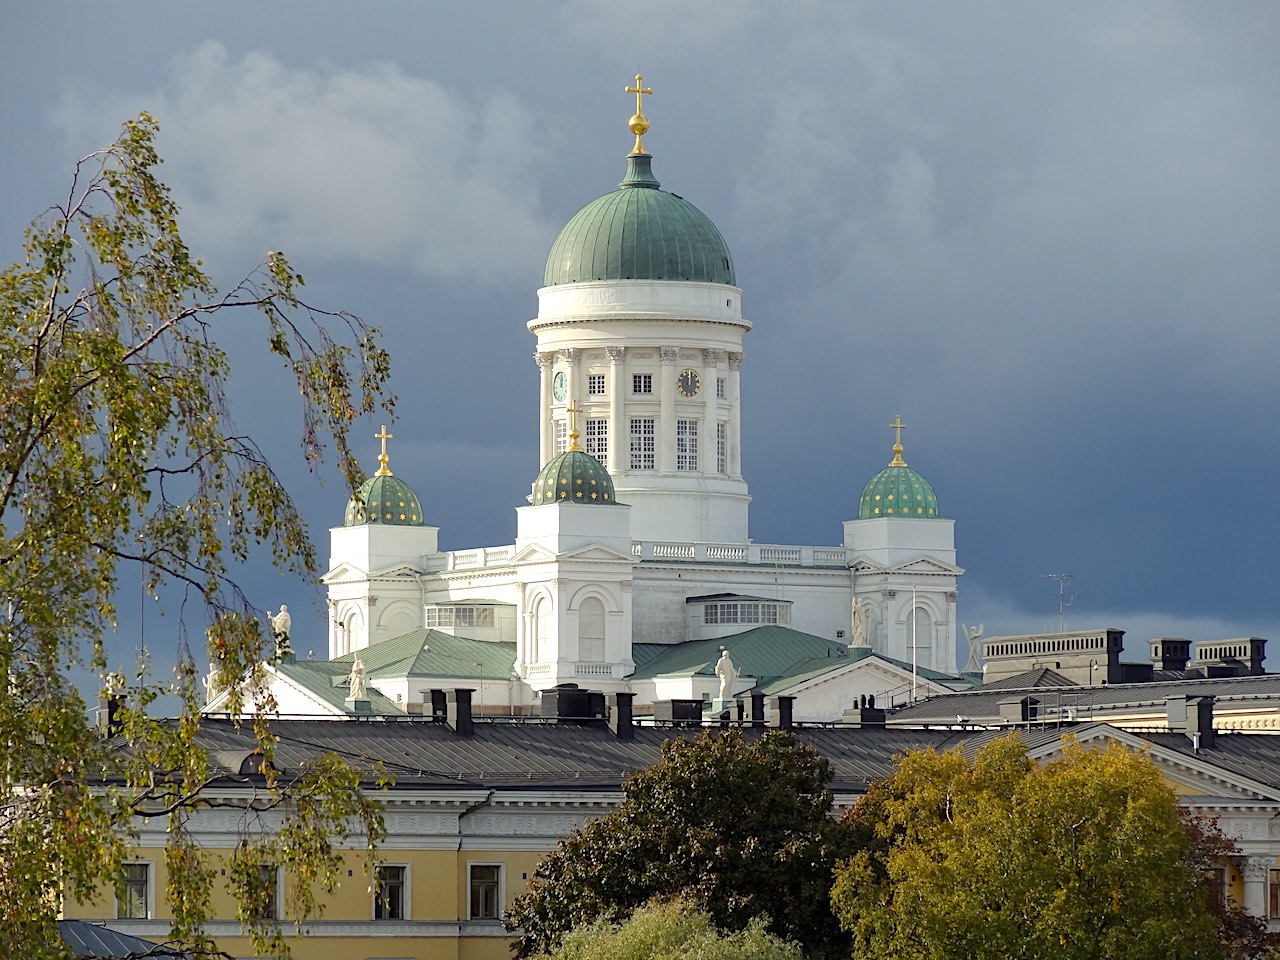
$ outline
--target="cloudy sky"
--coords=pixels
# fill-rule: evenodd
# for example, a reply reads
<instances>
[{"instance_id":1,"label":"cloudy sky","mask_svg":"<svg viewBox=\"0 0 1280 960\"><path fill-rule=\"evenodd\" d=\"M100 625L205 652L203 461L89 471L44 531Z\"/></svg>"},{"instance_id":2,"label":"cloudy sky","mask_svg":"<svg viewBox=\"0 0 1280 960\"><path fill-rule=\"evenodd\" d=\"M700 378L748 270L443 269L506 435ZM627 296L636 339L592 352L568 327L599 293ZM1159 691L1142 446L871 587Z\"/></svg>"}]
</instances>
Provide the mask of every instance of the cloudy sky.
<instances>
[{"instance_id":1,"label":"cloudy sky","mask_svg":"<svg viewBox=\"0 0 1280 960\"><path fill-rule=\"evenodd\" d=\"M1140 659L1151 635L1280 637L1280 430L1280 6L1268 2L852 3L846 0L461 3L223 2L18 5L6 13L0 44L3 127L0 260L17 260L23 225L63 194L74 159L113 139L121 121L147 109L162 121L161 150L189 243L224 283L248 271L267 249L284 249L307 278L311 298L379 323L395 356L393 468L416 487L447 548L512 542L514 513L536 471L537 373L527 328L548 247L568 217L621 178L632 100L621 91L639 69L657 92L646 105L656 175L716 221L733 249L751 331L743 373L744 470L752 490L751 534L758 542L835 544L866 480L889 460L893 417L904 417L906 459L934 483L943 513L954 518L962 577L959 618L998 634L1056 627L1057 587L1042 574L1073 571L1068 626L1126 628L1130 659ZM323 543L345 500L335 477L322 484L298 465L296 421L264 401L273 370L249 353L237 383L238 421L269 440ZM260 606L290 602L297 647L323 649L320 595L300 583L256 579ZM148 612L144 630L159 667L171 658L173 623Z\"/></svg>"}]
</instances>

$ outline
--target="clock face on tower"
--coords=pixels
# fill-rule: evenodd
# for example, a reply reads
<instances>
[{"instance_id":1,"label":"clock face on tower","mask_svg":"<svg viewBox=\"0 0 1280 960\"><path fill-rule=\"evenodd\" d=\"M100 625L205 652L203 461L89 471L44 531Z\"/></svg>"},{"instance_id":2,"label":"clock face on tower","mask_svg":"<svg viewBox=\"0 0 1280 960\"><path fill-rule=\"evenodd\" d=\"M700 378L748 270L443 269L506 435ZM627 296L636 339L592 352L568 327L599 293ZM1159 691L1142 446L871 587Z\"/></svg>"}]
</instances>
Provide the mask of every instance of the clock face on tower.
<instances>
[{"instance_id":1,"label":"clock face on tower","mask_svg":"<svg viewBox=\"0 0 1280 960\"><path fill-rule=\"evenodd\" d=\"M687 368L679 373L677 380L677 390L683 398L693 398L699 393L701 386L701 379L697 371Z\"/></svg>"},{"instance_id":2,"label":"clock face on tower","mask_svg":"<svg viewBox=\"0 0 1280 960\"><path fill-rule=\"evenodd\" d=\"M567 393L567 377L565 372L561 371L556 373L553 379L552 389L554 399L558 402L563 402Z\"/></svg>"}]
</instances>

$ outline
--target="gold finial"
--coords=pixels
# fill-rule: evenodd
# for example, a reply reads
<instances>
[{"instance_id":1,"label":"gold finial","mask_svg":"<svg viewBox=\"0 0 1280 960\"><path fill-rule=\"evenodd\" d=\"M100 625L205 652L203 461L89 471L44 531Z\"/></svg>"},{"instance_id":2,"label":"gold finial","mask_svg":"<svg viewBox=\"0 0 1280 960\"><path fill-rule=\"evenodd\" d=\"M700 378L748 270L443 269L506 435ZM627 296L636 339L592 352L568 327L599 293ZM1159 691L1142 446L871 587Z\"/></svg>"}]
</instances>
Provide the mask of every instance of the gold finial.
<instances>
[{"instance_id":1,"label":"gold finial","mask_svg":"<svg viewBox=\"0 0 1280 960\"><path fill-rule=\"evenodd\" d=\"M583 451L577 442L579 435L577 428L577 415L581 409L575 400L570 402L566 409L570 417L569 432L569 442L566 452L577 451Z\"/></svg>"},{"instance_id":2,"label":"gold finial","mask_svg":"<svg viewBox=\"0 0 1280 960\"><path fill-rule=\"evenodd\" d=\"M643 77L638 72L635 78L635 85L626 87L624 92L636 94L636 112L629 120L629 128L636 137L635 144L630 155L638 155L646 153L643 143L643 135L649 130L650 124L642 109L642 95L653 95L653 88L643 87Z\"/></svg>"},{"instance_id":3,"label":"gold finial","mask_svg":"<svg viewBox=\"0 0 1280 960\"><path fill-rule=\"evenodd\" d=\"M380 476L393 476L392 471L388 467L389 458L387 452L387 440L392 439L394 436L387 432L386 425L382 425L380 433L374 435L376 438L381 440L381 451L378 459L380 465L375 475Z\"/></svg>"},{"instance_id":4,"label":"gold finial","mask_svg":"<svg viewBox=\"0 0 1280 960\"><path fill-rule=\"evenodd\" d=\"M890 461L889 466L895 466L906 467L907 463L902 458L903 447L901 443L901 431L908 426L902 423L900 415L895 416L895 422L889 425L890 429L896 430L896 439L892 449L895 457Z\"/></svg>"}]
</instances>

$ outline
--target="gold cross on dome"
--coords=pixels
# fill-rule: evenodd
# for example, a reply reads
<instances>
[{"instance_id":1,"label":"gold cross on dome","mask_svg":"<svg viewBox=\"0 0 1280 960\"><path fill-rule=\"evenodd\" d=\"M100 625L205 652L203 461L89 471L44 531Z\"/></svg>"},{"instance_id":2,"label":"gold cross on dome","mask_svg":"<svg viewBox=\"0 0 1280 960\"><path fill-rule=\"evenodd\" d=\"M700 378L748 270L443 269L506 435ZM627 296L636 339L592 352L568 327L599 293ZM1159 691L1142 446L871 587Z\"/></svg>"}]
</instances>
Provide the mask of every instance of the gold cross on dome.
<instances>
[{"instance_id":1,"label":"gold cross on dome","mask_svg":"<svg viewBox=\"0 0 1280 960\"><path fill-rule=\"evenodd\" d=\"M631 155L646 154L642 138L649 128L648 118L644 115L642 105L642 95L653 95L653 88L643 86L643 77L638 72L635 77L635 85L626 87L623 91L630 94L634 93L636 97L636 110L629 122L629 128L636 137L635 145L631 151Z\"/></svg>"},{"instance_id":2,"label":"gold cross on dome","mask_svg":"<svg viewBox=\"0 0 1280 960\"><path fill-rule=\"evenodd\" d=\"M896 415L895 422L889 425L889 428L896 431L895 443L893 447L894 456L889 466L906 466L907 464L902 458L903 447L901 443L901 431L908 426L902 422L900 415Z\"/></svg>"},{"instance_id":3,"label":"gold cross on dome","mask_svg":"<svg viewBox=\"0 0 1280 960\"><path fill-rule=\"evenodd\" d=\"M570 419L569 428L569 444L566 451L581 451L582 448L578 445L577 441L579 436L577 429L577 414L582 411L575 399L566 407L566 411L569 415Z\"/></svg>"},{"instance_id":4,"label":"gold cross on dome","mask_svg":"<svg viewBox=\"0 0 1280 960\"><path fill-rule=\"evenodd\" d=\"M382 425L379 433L374 435L374 437L381 440L381 451L378 459L380 465L376 475L381 476L393 476L392 472L388 467L389 458L387 452L387 440L392 439L393 435L387 432L386 425Z\"/></svg>"}]
</instances>

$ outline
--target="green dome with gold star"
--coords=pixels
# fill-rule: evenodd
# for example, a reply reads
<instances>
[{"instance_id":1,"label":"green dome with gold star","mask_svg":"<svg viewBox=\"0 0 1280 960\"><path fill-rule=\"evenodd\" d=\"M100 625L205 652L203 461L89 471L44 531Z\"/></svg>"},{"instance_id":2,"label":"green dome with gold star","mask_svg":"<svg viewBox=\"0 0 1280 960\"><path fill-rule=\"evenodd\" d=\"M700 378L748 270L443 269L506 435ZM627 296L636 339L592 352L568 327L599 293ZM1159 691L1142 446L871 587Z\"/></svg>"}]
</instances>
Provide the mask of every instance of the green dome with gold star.
<instances>
[{"instance_id":1,"label":"green dome with gold star","mask_svg":"<svg viewBox=\"0 0 1280 960\"><path fill-rule=\"evenodd\" d=\"M893 447L893 458L887 467L875 475L864 487L860 501L858 518L862 520L886 517L918 519L935 519L940 516L935 492L929 482L909 466L902 458L901 430L906 426L899 418L889 427L898 431L898 438Z\"/></svg>"},{"instance_id":2,"label":"green dome with gold star","mask_svg":"<svg viewBox=\"0 0 1280 960\"><path fill-rule=\"evenodd\" d=\"M379 434L374 435L382 443L377 472L362 484L357 494L350 499L345 510L344 527L367 524L426 526L426 521L417 495L407 483L393 475L389 467L387 441L394 438L383 425Z\"/></svg>"},{"instance_id":3,"label":"green dome with gold star","mask_svg":"<svg viewBox=\"0 0 1280 960\"><path fill-rule=\"evenodd\" d=\"M611 505L615 503L614 485L608 471L596 458L582 450L571 448L553 458L543 467L534 483L532 503L538 505L560 502L594 505Z\"/></svg>"}]
</instances>

